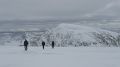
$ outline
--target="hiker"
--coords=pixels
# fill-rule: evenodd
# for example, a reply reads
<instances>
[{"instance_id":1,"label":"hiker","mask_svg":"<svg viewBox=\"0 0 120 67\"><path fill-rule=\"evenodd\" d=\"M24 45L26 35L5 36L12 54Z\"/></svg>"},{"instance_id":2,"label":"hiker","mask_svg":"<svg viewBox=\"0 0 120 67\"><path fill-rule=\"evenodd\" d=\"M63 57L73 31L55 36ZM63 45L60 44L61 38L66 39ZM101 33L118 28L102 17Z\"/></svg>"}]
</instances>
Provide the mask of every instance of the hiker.
<instances>
[{"instance_id":1,"label":"hiker","mask_svg":"<svg viewBox=\"0 0 120 67\"><path fill-rule=\"evenodd\" d=\"M42 46L44 51L45 42L43 41L42 41Z\"/></svg>"},{"instance_id":2,"label":"hiker","mask_svg":"<svg viewBox=\"0 0 120 67\"><path fill-rule=\"evenodd\" d=\"M52 43L52 48L54 48L55 44L53 40Z\"/></svg>"},{"instance_id":3,"label":"hiker","mask_svg":"<svg viewBox=\"0 0 120 67\"><path fill-rule=\"evenodd\" d=\"M28 47L28 42L25 38L24 45L25 51L27 51Z\"/></svg>"}]
</instances>

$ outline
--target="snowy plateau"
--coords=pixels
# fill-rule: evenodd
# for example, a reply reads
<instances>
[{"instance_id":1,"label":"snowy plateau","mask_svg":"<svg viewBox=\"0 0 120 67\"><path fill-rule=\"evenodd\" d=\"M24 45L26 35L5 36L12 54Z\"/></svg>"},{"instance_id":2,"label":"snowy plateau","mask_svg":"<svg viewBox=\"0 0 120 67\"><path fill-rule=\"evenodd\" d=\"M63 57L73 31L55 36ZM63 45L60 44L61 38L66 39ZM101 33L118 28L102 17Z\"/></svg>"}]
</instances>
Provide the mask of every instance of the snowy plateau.
<instances>
[{"instance_id":1,"label":"snowy plateau","mask_svg":"<svg viewBox=\"0 0 120 67\"><path fill-rule=\"evenodd\" d=\"M99 28L73 24L62 23L54 28L46 30L38 31L26 31L8 32L0 32L0 67L120 67L120 34L112 31L104 30ZM29 44L28 51L24 51L24 47L20 45L22 45L25 38L29 41ZM42 40L46 42L45 50L42 49L41 44ZM55 41L55 48L53 49L50 47L51 43L51 41Z\"/></svg>"}]
</instances>

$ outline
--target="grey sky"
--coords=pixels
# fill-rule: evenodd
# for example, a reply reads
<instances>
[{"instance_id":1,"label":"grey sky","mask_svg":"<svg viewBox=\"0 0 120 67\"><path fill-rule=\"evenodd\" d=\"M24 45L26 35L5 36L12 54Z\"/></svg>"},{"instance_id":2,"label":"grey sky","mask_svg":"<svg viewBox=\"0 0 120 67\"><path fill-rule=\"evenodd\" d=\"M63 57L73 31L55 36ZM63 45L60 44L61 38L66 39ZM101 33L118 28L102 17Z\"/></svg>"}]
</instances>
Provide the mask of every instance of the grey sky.
<instances>
[{"instance_id":1,"label":"grey sky","mask_svg":"<svg viewBox=\"0 0 120 67\"><path fill-rule=\"evenodd\" d=\"M47 17L78 17L82 16L87 17L91 17L99 15L105 16L103 15L118 16L120 15L119 13L120 9L119 1L120 2L119 0L0 0L0 20L3 19L3 20L8 19L34 19L42 17L46 18Z\"/></svg>"}]
</instances>

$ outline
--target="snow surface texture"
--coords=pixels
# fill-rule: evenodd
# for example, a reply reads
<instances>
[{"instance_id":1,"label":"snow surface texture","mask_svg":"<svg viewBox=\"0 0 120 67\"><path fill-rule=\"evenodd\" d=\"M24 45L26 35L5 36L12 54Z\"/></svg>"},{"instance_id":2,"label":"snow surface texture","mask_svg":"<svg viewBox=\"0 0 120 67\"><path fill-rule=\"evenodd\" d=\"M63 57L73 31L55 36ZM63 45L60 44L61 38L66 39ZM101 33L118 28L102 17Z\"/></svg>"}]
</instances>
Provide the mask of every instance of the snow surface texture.
<instances>
[{"instance_id":1,"label":"snow surface texture","mask_svg":"<svg viewBox=\"0 0 120 67\"><path fill-rule=\"evenodd\" d=\"M67 47L62 48L62 47L57 48L53 49L46 47L43 51L41 47L29 47L29 50L27 52L23 50L23 47L7 47L3 46L3 48L1 45L0 50L0 67L120 67L120 62L119 64L120 60L120 48L117 48L113 47L115 48L110 47L112 48L95 47L81 47L77 48Z\"/></svg>"},{"instance_id":2,"label":"snow surface texture","mask_svg":"<svg viewBox=\"0 0 120 67\"><path fill-rule=\"evenodd\" d=\"M51 41L55 41L56 46L118 46L116 47L120 46L120 34L106 30L101 29L94 27L84 26L82 25L70 24L63 23L61 24L56 27L55 28L43 31L29 32L12 32L8 33L6 32L0 33L1 38L0 39L0 44L2 45L6 44L5 45L13 44L14 46L15 44L18 45L23 45L23 41L26 37L29 40L30 44L30 45L35 46L39 46L41 45L41 41L45 41L48 46L51 44Z\"/></svg>"}]
</instances>

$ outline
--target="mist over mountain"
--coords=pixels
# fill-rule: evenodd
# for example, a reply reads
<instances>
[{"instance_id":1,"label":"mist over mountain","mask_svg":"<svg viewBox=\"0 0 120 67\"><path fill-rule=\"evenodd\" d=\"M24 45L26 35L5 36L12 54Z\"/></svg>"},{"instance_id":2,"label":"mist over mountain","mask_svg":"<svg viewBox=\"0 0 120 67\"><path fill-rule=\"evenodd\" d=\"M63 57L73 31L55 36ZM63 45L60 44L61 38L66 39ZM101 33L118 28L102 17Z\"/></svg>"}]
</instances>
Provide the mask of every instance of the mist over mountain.
<instances>
[{"instance_id":1,"label":"mist over mountain","mask_svg":"<svg viewBox=\"0 0 120 67\"><path fill-rule=\"evenodd\" d=\"M12 20L0 21L0 32L9 31L38 31L45 30L49 29L54 28L58 25L62 23L66 23L77 24L91 26L100 28L110 30L116 32L120 32L120 20L118 19L86 19L80 18L82 19L78 18L66 18L68 19L64 18L61 18L57 19L59 18L53 19L55 18L51 19L51 18L49 19L45 19L31 20Z\"/></svg>"},{"instance_id":2,"label":"mist over mountain","mask_svg":"<svg viewBox=\"0 0 120 67\"><path fill-rule=\"evenodd\" d=\"M113 31L118 32L120 31L120 13L119 15L120 9L120 1L118 0L82 0L59 0L61 1L55 0L50 0L52 1L46 0L45 1L39 0L12 0L10 1L0 0L0 31L34 31L45 30L47 29L56 27L59 24L64 23L68 23L84 25L92 26Z\"/></svg>"}]
</instances>

